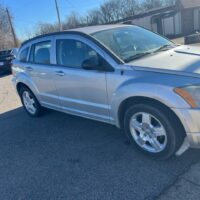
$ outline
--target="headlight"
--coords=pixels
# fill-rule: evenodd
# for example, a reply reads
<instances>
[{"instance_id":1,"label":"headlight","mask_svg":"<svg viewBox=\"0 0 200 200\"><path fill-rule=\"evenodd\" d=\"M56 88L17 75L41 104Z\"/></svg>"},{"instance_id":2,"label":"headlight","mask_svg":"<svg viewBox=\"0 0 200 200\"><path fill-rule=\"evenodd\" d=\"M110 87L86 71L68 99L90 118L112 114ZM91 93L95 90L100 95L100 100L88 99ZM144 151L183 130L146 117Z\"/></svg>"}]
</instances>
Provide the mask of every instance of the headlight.
<instances>
[{"instance_id":1,"label":"headlight","mask_svg":"<svg viewBox=\"0 0 200 200\"><path fill-rule=\"evenodd\" d=\"M189 86L176 88L173 90L180 96L193 108L200 108L200 85L193 85Z\"/></svg>"}]
</instances>

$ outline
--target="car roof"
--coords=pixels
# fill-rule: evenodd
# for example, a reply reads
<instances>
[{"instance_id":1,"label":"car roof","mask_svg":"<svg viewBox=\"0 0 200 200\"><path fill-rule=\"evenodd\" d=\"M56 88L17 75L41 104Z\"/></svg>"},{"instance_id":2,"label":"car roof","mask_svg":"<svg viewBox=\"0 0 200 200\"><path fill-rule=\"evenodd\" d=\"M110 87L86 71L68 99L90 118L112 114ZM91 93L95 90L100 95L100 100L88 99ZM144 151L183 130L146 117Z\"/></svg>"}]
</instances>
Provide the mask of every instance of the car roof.
<instances>
[{"instance_id":1,"label":"car roof","mask_svg":"<svg viewBox=\"0 0 200 200\"><path fill-rule=\"evenodd\" d=\"M37 36L22 43L20 49L25 45L32 41L49 36L64 34L73 34L82 35L82 36L90 39L95 43L103 48L108 55L110 55L113 59L114 60L119 64L123 64L124 63L120 58L115 55L110 51L102 44L97 40L91 36L94 33L106 30L123 27L129 27L134 25L117 24L113 24L111 25L106 25L90 26L81 28L71 29L65 31L53 32L51 33L38 36Z\"/></svg>"},{"instance_id":2,"label":"car roof","mask_svg":"<svg viewBox=\"0 0 200 200\"><path fill-rule=\"evenodd\" d=\"M134 25L117 24L112 24L110 25L105 25L89 26L80 28L70 29L64 31L54 32L50 33L37 36L28 40L24 41L21 45L22 47L25 43L26 44L31 41L36 39L41 38L48 36L56 35L61 34L71 34L69 33L73 34L86 35L92 35L94 33L106 30L117 28L124 27L132 26Z\"/></svg>"},{"instance_id":3,"label":"car roof","mask_svg":"<svg viewBox=\"0 0 200 200\"><path fill-rule=\"evenodd\" d=\"M94 33L102 31L111 29L116 28L131 26L133 25L118 24L111 24L109 25L101 25L93 26L83 27L81 28L71 29L71 31L75 31L84 33L90 35Z\"/></svg>"}]
</instances>

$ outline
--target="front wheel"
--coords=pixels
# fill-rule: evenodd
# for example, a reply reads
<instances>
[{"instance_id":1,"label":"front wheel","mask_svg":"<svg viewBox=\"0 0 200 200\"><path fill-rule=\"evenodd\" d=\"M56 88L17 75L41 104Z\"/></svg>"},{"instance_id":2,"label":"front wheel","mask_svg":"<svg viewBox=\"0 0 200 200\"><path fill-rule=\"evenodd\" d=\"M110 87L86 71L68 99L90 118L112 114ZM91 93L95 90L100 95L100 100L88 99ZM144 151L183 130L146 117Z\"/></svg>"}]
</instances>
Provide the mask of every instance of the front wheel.
<instances>
[{"instance_id":1,"label":"front wheel","mask_svg":"<svg viewBox=\"0 0 200 200\"><path fill-rule=\"evenodd\" d=\"M175 120L172 119L172 116L170 116L162 109L157 108L154 106L142 104L138 104L133 106L128 109L125 115L124 124L124 128L127 135L131 141L138 148L144 153L156 158L166 159L173 155L178 149L180 145L184 138L180 135L180 130L179 130Z\"/></svg>"}]
</instances>

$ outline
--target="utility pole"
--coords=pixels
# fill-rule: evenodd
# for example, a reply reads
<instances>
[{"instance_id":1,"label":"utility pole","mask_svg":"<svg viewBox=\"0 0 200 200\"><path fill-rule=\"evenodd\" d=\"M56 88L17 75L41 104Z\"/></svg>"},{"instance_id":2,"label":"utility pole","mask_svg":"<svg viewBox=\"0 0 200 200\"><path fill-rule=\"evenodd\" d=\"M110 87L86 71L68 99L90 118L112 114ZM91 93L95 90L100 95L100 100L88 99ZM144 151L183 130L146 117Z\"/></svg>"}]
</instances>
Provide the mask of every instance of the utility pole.
<instances>
[{"instance_id":1,"label":"utility pole","mask_svg":"<svg viewBox=\"0 0 200 200\"><path fill-rule=\"evenodd\" d=\"M60 13L59 12L57 0L55 0L55 3L57 14L59 26L59 30L62 31L62 26L60 18Z\"/></svg>"},{"instance_id":2,"label":"utility pole","mask_svg":"<svg viewBox=\"0 0 200 200\"><path fill-rule=\"evenodd\" d=\"M15 47L19 46L18 45L18 43L14 29L11 19L10 14L8 9L6 7L6 11L8 18L9 22L12 34Z\"/></svg>"}]
</instances>

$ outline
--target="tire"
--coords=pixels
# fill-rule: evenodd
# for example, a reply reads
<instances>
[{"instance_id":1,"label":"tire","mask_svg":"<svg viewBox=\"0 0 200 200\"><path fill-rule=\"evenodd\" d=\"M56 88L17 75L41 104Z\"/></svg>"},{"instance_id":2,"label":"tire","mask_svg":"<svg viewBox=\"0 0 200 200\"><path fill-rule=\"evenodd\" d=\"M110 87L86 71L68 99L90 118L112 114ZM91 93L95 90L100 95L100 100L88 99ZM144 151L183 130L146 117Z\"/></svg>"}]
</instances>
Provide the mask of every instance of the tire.
<instances>
[{"instance_id":1,"label":"tire","mask_svg":"<svg viewBox=\"0 0 200 200\"><path fill-rule=\"evenodd\" d=\"M39 117L42 113L43 109L33 93L30 89L24 86L20 89L19 93L21 100L22 103L24 108L29 115L33 117ZM32 112L29 108L28 109L27 103L25 99L26 99L25 95L29 95L30 100L31 104L33 104Z\"/></svg>"},{"instance_id":2,"label":"tire","mask_svg":"<svg viewBox=\"0 0 200 200\"><path fill-rule=\"evenodd\" d=\"M183 141L184 137L181 130L176 118L169 112L165 111L167 110L156 106L143 104L138 104L131 107L126 111L124 119L124 129L126 134L131 142L138 149L144 153L154 158L164 160L170 158L180 147Z\"/></svg>"}]
</instances>

